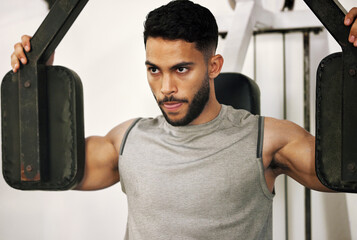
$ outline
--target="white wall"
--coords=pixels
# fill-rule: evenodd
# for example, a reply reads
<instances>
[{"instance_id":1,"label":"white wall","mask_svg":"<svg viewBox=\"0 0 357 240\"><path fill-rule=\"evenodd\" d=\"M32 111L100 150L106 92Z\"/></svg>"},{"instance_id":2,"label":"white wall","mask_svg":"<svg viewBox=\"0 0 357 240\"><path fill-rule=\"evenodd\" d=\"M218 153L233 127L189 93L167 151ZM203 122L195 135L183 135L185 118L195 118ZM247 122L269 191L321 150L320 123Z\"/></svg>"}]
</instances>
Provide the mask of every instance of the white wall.
<instances>
[{"instance_id":1,"label":"white wall","mask_svg":"<svg viewBox=\"0 0 357 240\"><path fill-rule=\"evenodd\" d=\"M168 0L157 0L153 1L135 0L131 1L109 0L96 1L92 0L87 5L62 42L57 49L55 64L69 67L78 73L84 85L85 117L86 135L103 135L120 122L135 117L157 116L159 112L146 81L144 48L142 38L143 22L148 11L168 2ZM108 189L94 192L78 192L74 191L60 192L25 192L12 189L0 178L0 239L9 240L25 238L42 240L83 239L122 239L124 234L127 214L126 198L118 184ZM23 33L33 34L46 15L46 6L42 0L0 0L0 76L4 76L10 68L10 56L13 45ZM313 239L357 239L357 233L349 227L357 225L357 209L354 205L356 195L330 194L313 193ZM282 46L281 35L257 36L257 78L262 94L262 114L282 119ZM288 75L288 118L302 125L302 53L301 34L292 34L287 36ZM304 239L304 229L303 188L289 179L289 239ZM285 231L283 178L279 178L276 187L277 193L274 203L274 239L285 239ZM217 16L232 12L227 0L195 0L208 8ZM243 72L253 78L253 50L250 46ZM279 1L265 0L266 6L273 10L280 9ZM296 9L306 9L304 4L301 0L296 3ZM353 0L344 0L345 8L350 9ZM332 40L329 46L330 51L336 48ZM224 48L224 40L219 45L218 52ZM344 216L348 210L349 216Z\"/></svg>"}]
</instances>

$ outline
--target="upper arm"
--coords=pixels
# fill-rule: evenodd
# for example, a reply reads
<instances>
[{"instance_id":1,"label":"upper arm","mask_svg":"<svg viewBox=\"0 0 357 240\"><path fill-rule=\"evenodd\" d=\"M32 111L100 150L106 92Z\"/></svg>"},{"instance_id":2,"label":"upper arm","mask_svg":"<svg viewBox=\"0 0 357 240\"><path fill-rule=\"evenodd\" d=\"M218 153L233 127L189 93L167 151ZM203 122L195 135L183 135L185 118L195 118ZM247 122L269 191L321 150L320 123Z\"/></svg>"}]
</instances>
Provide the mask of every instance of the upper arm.
<instances>
[{"instance_id":1,"label":"upper arm","mask_svg":"<svg viewBox=\"0 0 357 240\"><path fill-rule=\"evenodd\" d=\"M282 174L286 174L305 186L309 188L321 191L329 191L317 178L315 167L315 137L301 127L289 121L273 119L274 118L266 118L265 123L265 132L263 149L266 149L263 156L269 160L269 168L273 168L273 172L277 175Z\"/></svg>"},{"instance_id":2,"label":"upper arm","mask_svg":"<svg viewBox=\"0 0 357 240\"><path fill-rule=\"evenodd\" d=\"M85 167L84 176L81 182L76 189L81 190L96 190L105 188L117 183L120 179L118 167L119 153L120 146L126 131L129 127L132 124L133 120L129 120L119 125L114 128L105 136L94 136L86 138L86 152Z\"/></svg>"}]
</instances>

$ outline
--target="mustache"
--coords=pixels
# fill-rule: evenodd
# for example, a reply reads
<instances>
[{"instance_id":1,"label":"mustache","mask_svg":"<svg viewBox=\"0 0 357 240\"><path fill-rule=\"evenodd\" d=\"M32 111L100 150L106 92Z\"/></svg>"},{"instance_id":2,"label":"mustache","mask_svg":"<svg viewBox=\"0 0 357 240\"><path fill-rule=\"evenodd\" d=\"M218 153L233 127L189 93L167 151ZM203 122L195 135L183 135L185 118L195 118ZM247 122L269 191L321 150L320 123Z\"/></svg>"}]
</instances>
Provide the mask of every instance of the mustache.
<instances>
[{"instance_id":1,"label":"mustache","mask_svg":"<svg viewBox=\"0 0 357 240\"><path fill-rule=\"evenodd\" d=\"M158 104L161 105L165 103L166 102L177 102L188 103L188 100L186 99L180 99L173 96L167 97L166 95L162 100L158 100Z\"/></svg>"}]
</instances>

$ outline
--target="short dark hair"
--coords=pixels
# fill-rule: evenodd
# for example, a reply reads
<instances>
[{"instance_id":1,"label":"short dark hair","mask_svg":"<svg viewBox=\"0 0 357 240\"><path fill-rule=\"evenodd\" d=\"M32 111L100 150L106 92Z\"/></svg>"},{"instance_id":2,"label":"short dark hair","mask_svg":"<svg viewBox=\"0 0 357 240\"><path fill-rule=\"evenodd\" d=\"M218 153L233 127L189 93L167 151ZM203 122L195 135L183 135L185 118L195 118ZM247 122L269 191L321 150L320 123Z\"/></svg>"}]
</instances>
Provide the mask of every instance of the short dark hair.
<instances>
[{"instance_id":1,"label":"short dark hair","mask_svg":"<svg viewBox=\"0 0 357 240\"><path fill-rule=\"evenodd\" d=\"M196 49L203 53L206 56L216 50L218 41L218 27L215 19L212 13L206 8L187 0L175 0L150 12L147 16L144 26L144 39L145 47L148 37L161 37L165 39L172 40L181 39L191 43L195 43Z\"/></svg>"}]
</instances>

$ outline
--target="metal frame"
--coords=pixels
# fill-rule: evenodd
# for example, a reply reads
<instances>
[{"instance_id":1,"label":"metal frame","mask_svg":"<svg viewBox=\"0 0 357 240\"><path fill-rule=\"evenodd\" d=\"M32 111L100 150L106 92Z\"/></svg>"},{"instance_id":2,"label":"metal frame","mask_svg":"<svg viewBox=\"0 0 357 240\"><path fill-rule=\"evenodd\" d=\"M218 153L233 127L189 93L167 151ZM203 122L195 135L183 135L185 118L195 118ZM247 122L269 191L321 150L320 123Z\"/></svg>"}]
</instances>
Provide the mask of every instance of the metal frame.
<instances>
[{"instance_id":1,"label":"metal frame","mask_svg":"<svg viewBox=\"0 0 357 240\"><path fill-rule=\"evenodd\" d=\"M310 34L312 33L316 34L323 31L323 27L318 27L316 28L287 29L282 29L262 30L254 32L254 40L256 35L275 33L279 33L282 34L283 48L283 70L284 74L283 89L284 89L283 98L284 103L283 118L287 120L286 87L286 57L285 34L295 32L300 32L303 34L304 66L304 76L303 74L304 82L304 127L307 131L311 131L311 120L310 116L311 108L311 98L310 94L311 76L310 71L311 67L310 52ZM305 239L307 240L311 239L311 190L305 187ZM285 209L286 207L285 216L285 239L288 240L289 238L288 232L289 228L288 213L288 200L287 202L288 194L287 181L287 177L285 174L284 179L285 189Z\"/></svg>"},{"instance_id":2,"label":"metal frame","mask_svg":"<svg viewBox=\"0 0 357 240\"><path fill-rule=\"evenodd\" d=\"M234 8L234 12L232 15L221 17L217 15L217 20L219 27L220 34L226 35L225 40L226 43L223 52L226 61L223 67L223 72L241 72L251 38L254 32L271 31L288 31L302 29L310 29L319 28L323 26L316 16L310 11L299 11L273 12L263 8L262 0L236 0L235 4L231 4Z\"/></svg>"}]
</instances>

